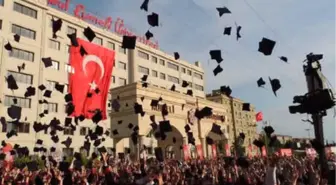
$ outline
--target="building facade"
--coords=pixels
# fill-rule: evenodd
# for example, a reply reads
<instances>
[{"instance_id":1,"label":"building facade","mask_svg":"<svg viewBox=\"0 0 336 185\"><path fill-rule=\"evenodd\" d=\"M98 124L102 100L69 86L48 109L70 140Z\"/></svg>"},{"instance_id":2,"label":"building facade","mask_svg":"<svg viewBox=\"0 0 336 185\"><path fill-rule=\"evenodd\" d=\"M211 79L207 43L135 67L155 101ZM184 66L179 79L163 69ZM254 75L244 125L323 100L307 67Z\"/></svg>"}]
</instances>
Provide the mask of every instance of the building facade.
<instances>
[{"instance_id":1,"label":"building facade","mask_svg":"<svg viewBox=\"0 0 336 185\"><path fill-rule=\"evenodd\" d=\"M31 151L37 139L43 139L45 147L55 146L48 133L35 133L32 126L35 121L48 124L52 118L56 117L63 123L65 116L65 107L64 94L55 91L55 83L68 85L68 73L75 73L74 69L69 65L69 54L70 42L66 35L77 31L77 37L86 40L82 30L89 26L95 31L96 37L92 42L115 51L116 55L115 63L111 78L110 89L136 83L144 75L148 75L148 82L160 90L168 89L175 83L178 96L182 96L187 91L181 87L182 79L188 81L194 93L194 97L204 98L204 72L198 61L192 64L182 60L174 60L173 56L158 50L158 43L143 40L143 36L138 37L136 48L132 50L126 50L121 48L122 35L129 35L133 34L125 27L122 18L113 19L109 18L101 19L86 11L83 5L75 4L68 0L0 0L0 51L1 55L0 66L0 101L0 115L10 120L7 114L7 109L13 102L13 98L18 99L18 106L22 106L22 120L20 125L7 124L6 128L1 126L0 138L6 138L6 132L14 128L20 134L5 141L15 143L28 147ZM59 136L61 142L69 136L74 140L70 149L65 149L64 145L57 144L57 147L62 148L63 152L69 154L79 150L84 142L84 137L88 132L88 128L94 128L94 124L89 120L85 120L79 124L80 128L73 132L67 129ZM36 88L43 83L49 90L53 90L51 98L46 98L49 104L39 104L39 100L44 100L43 94ZM13 92L8 89L4 78L10 74L13 75L19 85L19 89ZM52 18L63 20L62 29L57 33L58 39L52 38ZM36 96L24 98L24 94L28 86L34 86L37 90ZM52 67L46 68L40 60L44 57L52 57ZM114 146L112 138L107 138L104 144L107 148ZM101 123L106 129L110 129L111 117ZM14 47L12 52L5 50L3 46L9 42ZM21 35L20 42L14 42L13 34ZM25 69L19 72L17 67L25 63ZM45 110L50 112L43 117L38 115ZM73 7L73 14L69 13Z\"/></svg>"},{"instance_id":2,"label":"building facade","mask_svg":"<svg viewBox=\"0 0 336 185\"><path fill-rule=\"evenodd\" d=\"M206 137L213 139L216 146L221 145L223 146L228 143L230 137L227 131L230 127L225 111L227 108L225 105L210 101L200 97L194 97L154 86L150 85L146 88L142 87L141 83L134 83L124 86L115 88L111 90L112 99L119 97L119 102L121 106L119 112L112 111L111 116L112 120L111 125L113 129L117 130L118 134L113 134L114 142L114 147L117 153L121 153L125 151L129 148L131 153L135 155L145 146L149 154L153 154L154 147L161 147L165 157L169 157L169 154L174 154L175 158L180 159L185 156L182 147L187 147L192 157L198 157L197 149L202 151L204 157L209 157L213 156L213 144L206 143ZM169 120L172 127L172 131L168 133L166 138L155 138L150 118L153 114L157 124L164 120L161 112L162 104L167 104L167 109L169 113L164 119ZM199 120L194 116L196 108L201 109L207 106L212 108L213 115ZM195 139L195 145L189 144L185 127L188 123ZM220 126L224 135L220 135L210 132L214 123ZM141 104L145 115L135 114L134 107L135 102ZM138 143L134 143L131 137L135 126L139 127ZM162 99L157 106L151 106L151 100L159 100L160 96ZM128 127L131 122L132 127Z\"/></svg>"}]
</instances>

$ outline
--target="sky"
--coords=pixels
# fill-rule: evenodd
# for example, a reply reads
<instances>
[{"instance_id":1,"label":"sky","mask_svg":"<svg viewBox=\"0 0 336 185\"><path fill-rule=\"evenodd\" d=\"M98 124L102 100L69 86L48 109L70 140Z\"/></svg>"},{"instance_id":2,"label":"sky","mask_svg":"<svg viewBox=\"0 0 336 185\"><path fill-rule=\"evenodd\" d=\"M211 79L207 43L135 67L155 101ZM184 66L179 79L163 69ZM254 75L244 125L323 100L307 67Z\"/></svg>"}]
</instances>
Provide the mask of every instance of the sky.
<instances>
[{"instance_id":1,"label":"sky","mask_svg":"<svg viewBox=\"0 0 336 185\"><path fill-rule=\"evenodd\" d=\"M318 1L310 0L279 0L275 1L263 0L252 1L248 0L149 0L149 12L139 10L143 0L101 0L97 1L89 0L71 0L72 4L80 3L86 5L88 11L102 17L111 16L115 21L117 17L124 19L125 26L138 35L144 34L149 28L147 21L147 15L154 12L159 14L160 27L151 28L155 40L159 41L160 49L168 53L179 52L182 59L191 62L200 61L205 71L205 87L206 93L223 85L231 86L233 96L253 104L257 110L263 112L265 120L271 124L277 134L291 135L298 137L309 137L306 129L310 129L311 138L314 134L313 127L307 123L300 120L309 118L304 114L290 114L287 107L292 104L293 95L302 95L307 92L305 77L303 73L302 65L306 55L311 52L324 54L324 58L321 62L323 74L327 77L335 91L335 0ZM324 119L324 133L327 140L335 140L335 119L333 110L329 110L327 115ZM215 77L212 71L216 66L216 61L210 60L209 50L221 48L224 61L220 64L224 71ZM258 52L258 44L263 37L277 41L276 45L271 56L266 56ZM282 87L275 98L268 82L268 77L280 79ZM219 17L216 7L223 7L224 5L233 13ZM237 41L235 37L235 24L242 26L241 34L242 38ZM264 88L258 88L256 82L261 76L268 84ZM224 27L232 26L233 30L231 36L223 35ZM277 57L284 56L288 57L288 63L283 62ZM257 129L261 131L261 122Z\"/></svg>"}]
</instances>

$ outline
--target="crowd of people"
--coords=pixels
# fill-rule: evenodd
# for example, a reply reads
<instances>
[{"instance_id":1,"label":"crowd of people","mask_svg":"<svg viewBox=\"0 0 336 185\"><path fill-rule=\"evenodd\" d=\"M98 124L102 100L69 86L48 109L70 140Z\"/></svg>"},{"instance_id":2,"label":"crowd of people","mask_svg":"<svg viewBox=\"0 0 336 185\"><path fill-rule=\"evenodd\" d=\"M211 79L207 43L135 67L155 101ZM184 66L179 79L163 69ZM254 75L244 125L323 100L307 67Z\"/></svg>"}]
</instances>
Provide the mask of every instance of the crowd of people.
<instances>
[{"instance_id":1,"label":"crowd of people","mask_svg":"<svg viewBox=\"0 0 336 185\"><path fill-rule=\"evenodd\" d=\"M128 158L122 159L115 158L105 153L100 156L91 158L86 166L83 166L78 158L74 158L71 163L63 162L56 163L51 159L45 158L45 168L40 168L30 165L19 167L2 162L0 168L0 185L27 185L34 184L38 185L42 184L59 185L155 185L153 184L162 185L326 185L335 183L335 162L330 168L328 179L320 178L320 168L316 161L308 157L294 158L296 157L281 157L277 156L265 157L257 157L249 159L225 157L214 159L205 159L203 160L195 159L187 161L180 161L172 159L167 159L163 161L159 161L153 158L145 160L136 161L132 161Z\"/></svg>"}]
</instances>

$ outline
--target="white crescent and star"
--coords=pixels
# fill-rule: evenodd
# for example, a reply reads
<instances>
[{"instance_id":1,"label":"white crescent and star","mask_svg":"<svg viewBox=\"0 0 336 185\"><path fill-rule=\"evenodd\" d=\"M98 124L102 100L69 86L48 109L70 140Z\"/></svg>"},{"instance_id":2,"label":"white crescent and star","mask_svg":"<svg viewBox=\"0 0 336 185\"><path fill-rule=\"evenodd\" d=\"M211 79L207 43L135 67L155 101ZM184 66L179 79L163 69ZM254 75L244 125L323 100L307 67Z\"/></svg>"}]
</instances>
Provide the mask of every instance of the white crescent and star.
<instances>
[{"instance_id":1,"label":"white crescent and star","mask_svg":"<svg viewBox=\"0 0 336 185\"><path fill-rule=\"evenodd\" d=\"M105 71L103 63L101 59L95 55L86 55L82 62L82 67L85 75L87 76L86 67L86 66L89 62L93 62L97 64L100 67L101 73L99 81L100 80L103 78ZM95 90L97 87L97 85L95 81L94 81L90 83L89 84L91 90Z\"/></svg>"}]
</instances>

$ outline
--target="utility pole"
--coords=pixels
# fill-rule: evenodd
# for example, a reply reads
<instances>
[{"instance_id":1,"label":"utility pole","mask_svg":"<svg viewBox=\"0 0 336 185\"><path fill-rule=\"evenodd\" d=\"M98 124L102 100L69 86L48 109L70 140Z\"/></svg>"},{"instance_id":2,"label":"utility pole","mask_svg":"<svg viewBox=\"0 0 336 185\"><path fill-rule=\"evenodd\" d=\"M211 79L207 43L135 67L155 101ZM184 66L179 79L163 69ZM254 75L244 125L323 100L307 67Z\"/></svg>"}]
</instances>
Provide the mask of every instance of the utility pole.
<instances>
[{"instance_id":1,"label":"utility pole","mask_svg":"<svg viewBox=\"0 0 336 185\"><path fill-rule=\"evenodd\" d=\"M308 93L314 93L315 91L324 89L323 85L323 81L321 78L321 66L318 60L309 60L308 58L307 64L308 65L304 66L304 70L306 78L307 83ZM314 128L315 136L316 140L324 146L323 122L322 118L323 116L322 111L319 113L312 114L312 120ZM322 148L318 149L319 159L320 164L321 168L321 173L323 176L328 175L328 167L325 150L323 146Z\"/></svg>"}]
</instances>

